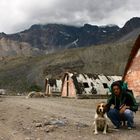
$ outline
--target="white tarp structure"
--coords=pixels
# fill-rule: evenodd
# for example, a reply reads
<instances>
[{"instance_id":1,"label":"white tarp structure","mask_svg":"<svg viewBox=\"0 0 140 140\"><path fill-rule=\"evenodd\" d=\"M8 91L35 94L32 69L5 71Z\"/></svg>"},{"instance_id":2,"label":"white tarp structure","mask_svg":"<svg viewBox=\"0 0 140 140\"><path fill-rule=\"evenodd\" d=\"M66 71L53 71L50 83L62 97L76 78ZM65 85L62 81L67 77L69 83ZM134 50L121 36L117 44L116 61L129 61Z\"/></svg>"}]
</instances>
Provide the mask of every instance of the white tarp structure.
<instances>
[{"instance_id":1,"label":"white tarp structure","mask_svg":"<svg viewBox=\"0 0 140 140\"><path fill-rule=\"evenodd\" d=\"M84 94L89 95L95 94L100 95L105 95L109 94L109 88L114 81L120 80L123 78L120 76L107 76L102 74L96 75L98 74L87 74L69 73L65 73L64 78L63 76L62 91L62 97L76 97L77 94L80 95Z\"/></svg>"}]
</instances>

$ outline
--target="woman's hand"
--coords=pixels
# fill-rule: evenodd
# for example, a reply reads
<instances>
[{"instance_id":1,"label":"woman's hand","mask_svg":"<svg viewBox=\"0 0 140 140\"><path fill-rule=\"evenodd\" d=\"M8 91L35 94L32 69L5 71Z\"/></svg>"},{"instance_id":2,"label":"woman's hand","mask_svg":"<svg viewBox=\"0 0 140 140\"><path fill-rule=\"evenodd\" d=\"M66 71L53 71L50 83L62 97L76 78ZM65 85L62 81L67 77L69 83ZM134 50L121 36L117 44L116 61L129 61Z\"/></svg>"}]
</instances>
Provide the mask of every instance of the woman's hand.
<instances>
[{"instance_id":1,"label":"woman's hand","mask_svg":"<svg viewBox=\"0 0 140 140\"><path fill-rule=\"evenodd\" d=\"M122 106L121 104L120 111L119 110L120 114L125 113L123 112L127 109L130 109L130 106L126 106L124 103Z\"/></svg>"},{"instance_id":2,"label":"woman's hand","mask_svg":"<svg viewBox=\"0 0 140 140\"><path fill-rule=\"evenodd\" d=\"M119 113L121 114L124 113L124 112L127 108L127 106L123 104L124 105L121 105Z\"/></svg>"}]
</instances>

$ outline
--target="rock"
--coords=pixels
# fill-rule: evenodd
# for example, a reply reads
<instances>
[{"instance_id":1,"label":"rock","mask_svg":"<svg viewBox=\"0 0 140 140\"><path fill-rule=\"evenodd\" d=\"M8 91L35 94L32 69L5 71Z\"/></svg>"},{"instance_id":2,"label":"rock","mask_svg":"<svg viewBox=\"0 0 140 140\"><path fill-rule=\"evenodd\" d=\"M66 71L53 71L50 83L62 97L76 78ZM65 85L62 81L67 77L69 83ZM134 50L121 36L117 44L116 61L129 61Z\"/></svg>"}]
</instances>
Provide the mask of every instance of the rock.
<instances>
[{"instance_id":1,"label":"rock","mask_svg":"<svg viewBox=\"0 0 140 140\"><path fill-rule=\"evenodd\" d=\"M26 109L31 109L31 107L27 107Z\"/></svg>"},{"instance_id":2,"label":"rock","mask_svg":"<svg viewBox=\"0 0 140 140\"><path fill-rule=\"evenodd\" d=\"M90 127L88 125L83 123L77 122L76 125L77 127L81 127L85 128L86 127Z\"/></svg>"},{"instance_id":3,"label":"rock","mask_svg":"<svg viewBox=\"0 0 140 140\"><path fill-rule=\"evenodd\" d=\"M43 130L48 133L51 132L53 132L55 128L56 128L58 127L51 125L49 125Z\"/></svg>"},{"instance_id":4,"label":"rock","mask_svg":"<svg viewBox=\"0 0 140 140\"><path fill-rule=\"evenodd\" d=\"M31 138L27 137L26 136L25 140L31 140Z\"/></svg>"},{"instance_id":5,"label":"rock","mask_svg":"<svg viewBox=\"0 0 140 140\"><path fill-rule=\"evenodd\" d=\"M33 119L32 123L40 123L40 120L37 120Z\"/></svg>"},{"instance_id":6,"label":"rock","mask_svg":"<svg viewBox=\"0 0 140 140\"><path fill-rule=\"evenodd\" d=\"M51 125L64 126L66 125L66 122L62 120L50 120L52 121L45 122L44 125Z\"/></svg>"},{"instance_id":7,"label":"rock","mask_svg":"<svg viewBox=\"0 0 140 140\"><path fill-rule=\"evenodd\" d=\"M42 127L42 123L36 123L35 126L38 127Z\"/></svg>"},{"instance_id":8,"label":"rock","mask_svg":"<svg viewBox=\"0 0 140 140\"><path fill-rule=\"evenodd\" d=\"M47 119L48 117L49 116L44 116L43 119Z\"/></svg>"}]
</instances>

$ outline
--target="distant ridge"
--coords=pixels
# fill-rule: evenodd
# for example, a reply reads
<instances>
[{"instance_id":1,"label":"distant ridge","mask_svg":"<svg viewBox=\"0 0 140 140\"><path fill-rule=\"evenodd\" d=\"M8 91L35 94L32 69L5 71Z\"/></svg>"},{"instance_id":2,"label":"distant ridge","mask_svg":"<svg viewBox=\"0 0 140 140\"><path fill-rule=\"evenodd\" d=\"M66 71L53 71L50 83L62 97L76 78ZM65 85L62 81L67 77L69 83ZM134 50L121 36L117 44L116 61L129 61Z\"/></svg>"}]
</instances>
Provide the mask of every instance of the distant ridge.
<instances>
[{"instance_id":1,"label":"distant ridge","mask_svg":"<svg viewBox=\"0 0 140 140\"><path fill-rule=\"evenodd\" d=\"M78 48L104 44L109 43L122 41L126 41L133 38L133 39L137 37L139 33L140 25L140 19L139 17L135 17L128 20L122 28L118 27L120 26L109 24L111 25L101 26L86 24L81 27L72 26L60 24L52 24L40 25L42 24L37 25L33 25L28 29L19 33L11 34L0 33L0 48L2 52L1 51L0 57L7 53L4 49L1 49L8 45L8 49L12 49L12 55L18 55L18 51L20 54L21 52L16 49L20 48L21 44L25 44L25 46L29 46L31 55L34 54L34 50L38 50L37 53L40 51L46 53L56 52L59 50L64 50L72 48ZM12 41L17 42L13 45ZM8 56L9 55L11 55L9 50ZM5 43L3 43L3 40L5 40ZM26 48L25 50L25 55L26 53ZM27 51L29 52L28 48ZM24 46L21 47L24 48Z\"/></svg>"}]
</instances>

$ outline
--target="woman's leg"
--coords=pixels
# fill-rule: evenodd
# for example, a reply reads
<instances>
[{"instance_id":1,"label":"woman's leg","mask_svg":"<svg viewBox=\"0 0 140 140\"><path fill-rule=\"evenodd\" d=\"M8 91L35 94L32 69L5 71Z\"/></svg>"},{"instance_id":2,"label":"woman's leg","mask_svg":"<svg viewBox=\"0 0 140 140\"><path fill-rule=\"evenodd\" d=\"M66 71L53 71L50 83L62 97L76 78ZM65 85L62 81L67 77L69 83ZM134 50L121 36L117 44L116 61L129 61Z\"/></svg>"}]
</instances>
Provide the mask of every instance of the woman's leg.
<instances>
[{"instance_id":1,"label":"woman's leg","mask_svg":"<svg viewBox=\"0 0 140 140\"><path fill-rule=\"evenodd\" d=\"M113 109L111 108L107 113L107 115L115 126L117 128L119 128L121 123L120 121L120 117L119 112L117 109Z\"/></svg>"},{"instance_id":2,"label":"woman's leg","mask_svg":"<svg viewBox=\"0 0 140 140\"><path fill-rule=\"evenodd\" d=\"M124 113L124 116L127 122L127 126L129 127L133 127L134 123L133 119L134 119L133 113L130 109L126 109Z\"/></svg>"}]
</instances>

